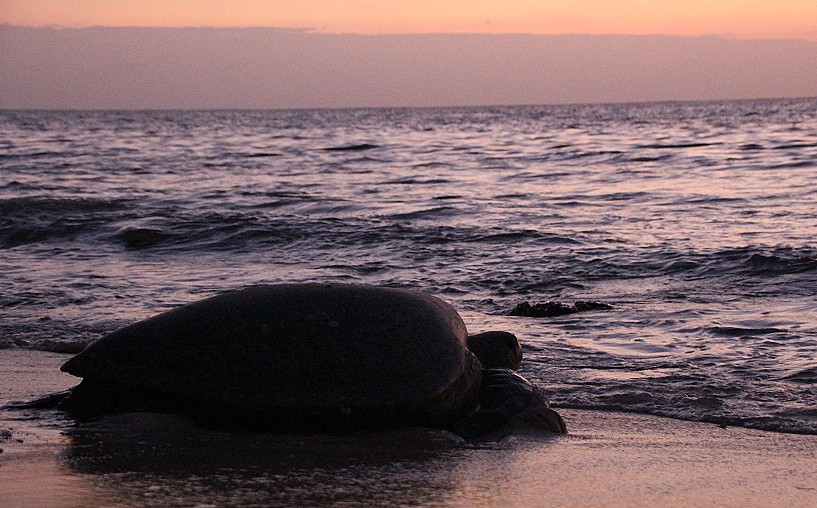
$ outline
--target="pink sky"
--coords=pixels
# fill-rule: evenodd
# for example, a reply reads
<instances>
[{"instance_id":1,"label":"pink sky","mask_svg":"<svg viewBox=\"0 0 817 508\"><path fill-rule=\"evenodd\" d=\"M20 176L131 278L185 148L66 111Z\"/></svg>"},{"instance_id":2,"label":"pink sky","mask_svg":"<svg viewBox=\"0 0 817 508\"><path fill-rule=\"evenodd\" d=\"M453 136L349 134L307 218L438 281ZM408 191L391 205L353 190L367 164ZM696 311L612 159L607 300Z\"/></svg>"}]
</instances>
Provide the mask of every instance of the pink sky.
<instances>
[{"instance_id":1,"label":"pink sky","mask_svg":"<svg viewBox=\"0 0 817 508\"><path fill-rule=\"evenodd\" d=\"M92 109L241 108L432 106L620 102L817 96L817 43L799 40L743 40L719 37L439 34L360 36L262 28L106 28L66 29L0 26L0 108Z\"/></svg>"},{"instance_id":2,"label":"pink sky","mask_svg":"<svg viewBox=\"0 0 817 508\"><path fill-rule=\"evenodd\" d=\"M463 105L730 99L737 98L817 96L817 0L661 0L547 0L240 0L0 0L0 108L245 108Z\"/></svg>"},{"instance_id":3,"label":"pink sky","mask_svg":"<svg viewBox=\"0 0 817 508\"><path fill-rule=\"evenodd\" d=\"M233 27L262 26L284 28L306 28L320 32L376 34L393 33L467 33L598 34L679 35L684 36L725 35L743 38L799 38L817 41L817 3L813 0L630 0L411 0L138 0L0 0L0 23L31 26L192 26Z\"/></svg>"}]
</instances>

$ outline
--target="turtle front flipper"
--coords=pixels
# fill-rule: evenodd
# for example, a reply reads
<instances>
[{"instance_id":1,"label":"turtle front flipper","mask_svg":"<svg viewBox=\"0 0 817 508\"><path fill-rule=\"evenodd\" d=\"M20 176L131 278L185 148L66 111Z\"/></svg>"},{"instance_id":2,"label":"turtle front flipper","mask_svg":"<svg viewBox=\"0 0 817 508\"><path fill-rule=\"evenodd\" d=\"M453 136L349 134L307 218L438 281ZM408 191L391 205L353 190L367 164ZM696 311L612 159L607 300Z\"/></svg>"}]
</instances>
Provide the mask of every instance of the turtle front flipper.
<instances>
[{"instance_id":1,"label":"turtle front flipper","mask_svg":"<svg viewBox=\"0 0 817 508\"><path fill-rule=\"evenodd\" d=\"M560 415L550 408L544 394L523 377L509 369L485 369L479 396L480 406L476 411L456 425L450 430L467 440L480 440L501 439L515 427L531 428L553 433L566 433L566 426Z\"/></svg>"},{"instance_id":2,"label":"turtle front flipper","mask_svg":"<svg viewBox=\"0 0 817 508\"><path fill-rule=\"evenodd\" d=\"M534 405L527 411L518 416L524 422L532 427L546 430L555 433L567 433L566 425L560 414L551 408L544 405Z\"/></svg>"}]
</instances>

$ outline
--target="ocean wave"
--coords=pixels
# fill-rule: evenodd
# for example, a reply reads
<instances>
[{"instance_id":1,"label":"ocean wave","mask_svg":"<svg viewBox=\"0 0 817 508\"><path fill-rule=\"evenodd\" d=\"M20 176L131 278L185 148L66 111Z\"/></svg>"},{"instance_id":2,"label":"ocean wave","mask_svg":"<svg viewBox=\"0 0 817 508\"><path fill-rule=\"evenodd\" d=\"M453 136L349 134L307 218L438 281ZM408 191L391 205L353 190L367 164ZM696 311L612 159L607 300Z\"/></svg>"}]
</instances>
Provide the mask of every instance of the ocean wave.
<instances>
[{"instance_id":1,"label":"ocean wave","mask_svg":"<svg viewBox=\"0 0 817 508\"><path fill-rule=\"evenodd\" d=\"M469 243L509 244L514 244L518 242L532 242L538 244L567 245L582 245L581 241L577 239L550 233L544 233L537 230L525 229L520 230L505 230L485 233L479 232L475 234L463 237L463 241Z\"/></svg>"},{"instance_id":2,"label":"ocean wave","mask_svg":"<svg viewBox=\"0 0 817 508\"><path fill-rule=\"evenodd\" d=\"M155 246L170 238L172 236L162 230L149 228L124 228L112 236L121 242L129 249L141 249Z\"/></svg>"},{"instance_id":3,"label":"ocean wave","mask_svg":"<svg viewBox=\"0 0 817 508\"><path fill-rule=\"evenodd\" d=\"M663 155L651 156L640 156L630 157L625 160L632 162L640 163L651 162L656 162L665 161L673 157L671 154L661 154Z\"/></svg>"},{"instance_id":4,"label":"ocean wave","mask_svg":"<svg viewBox=\"0 0 817 508\"><path fill-rule=\"evenodd\" d=\"M567 153L568 152L563 153L561 158L566 159L564 160L581 159L594 157L611 156L615 156L622 155L624 152L620 150L587 150L585 151L578 151Z\"/></svg>"},{"instance_id":5,"label":"ocean wave","mask_svg":"<svg viewBox=\"0 0 817 508\"><path fill-rule=\"evenodd\" d=\"M812 159L807 160L771 164L763 166L764 169L773 169L771 170L787 169L810 168L817 167L817 162Z\"/></svg>"},{"instance_id":6,"label":"ocean wave","mask_svg":"<svg viewBox=\"0 0 817 508\"><path fill-rule=\"evenodd\" d=\"M456 207L448 206L437 206L408 212L390 214L383 217L383 219L390 220L401 221L416 220L420 219L427 220L464 213Z\"/></svg>"},{"instance_id":7,"label":"ocean wave","mask_svg":"<svg viewBox=\"0 0 817 508\"><path fill-rule=\"evenodd\" d=\"M780 333L784 333L788 330L772 327L746 327L724 326L714 326L706 329L706 331L711 334L726 337L735 337L756 336Z\"/></svg>"},{"instance_id":8,"label":"ocean wave","mask_svg":"<svg viewBox=\"0 0 817 508\"><path fill-rule=\"evenodd\" d=\"M86 348L92 341L53 339L29 340L18 338L0 338L0 350L5 349L23 349L49 352L65 354L77 354Z\"/></svg>"},{"instance_id":9,"label":"ocean wave","mask_svg":"<svg viewBox=\"0 0 817 508\"><path fill-rule=\"evenodd\" d=\"M444 169L451 168L453 164L446 162L442 162L433 161L429 162L423 162L417 163L412 166L413 168L421 170L430 169Z\"/></svg>"},{"instance_id":10,"label":"ocean wave","mask_svg":"<svg viewBox=\"0 0 817 508\"><path fill-rule=\"evenodd\" d=\"M7 160L24 160L26 161L34 159L47 159L60 158L65 156L64 152L42 150L42 151L26 151L14 153L8 153L0 154L0 160L4 159Z\"/></svg>"},{"instance_id":11,"label":"ocean wave","mask_svg":"<svg viewBox=\"0 0 817 508\"><path fill-rule=\"evenodd\" d=\"M817 253L809 249L796 249L788 247L780 247L772 249L749 247L715 251L684 252L660 251L645 253L641 261L618 270L617 274L622 275L627 267L635 275L639 272L647 273L651 271L667 274L686 273L698 277L717 277L742 276L773 277L791 274L798 274L817 271Z\"/></svg>"},{"instance_id":12,"label":"ocean wave","mask_svg":"<svg viewBox=\"0 0 817 508\"><path fill-rule=\"evenodd\" d=\"M94 233L103 225L112 220L111 215L124 209L124 204L118 201L86 198L53 198L32 197L28 198L15 198L0 200L0 214L5 218L0 228L0 248L11 248L34 243L71 238L84 233Z\"/></svg>"},{"instance_id":13,"label":"ocean wave","mask_svg":"<svg viewBox=\"0 0 817 508\"><path fill-rule=\"evenodd\" d=\"M370 150L374 149L379 148L379 145L368 143L359 143L355 144L341 145L324 148L325 151L342 152L359 151Z\"/></svg>"},{"instance_id":14,"label":"ocean wave","mask_svg":"<svg viewBox=\"0 0 817 508\"><path fill-rule=\"evenodd\" d=\"M781 379L788 381L805 384L817 384L817 366L806 368L785 376Z\"/></svg>"},{"instance_id":15,"label":"ocean wave","mask_svg":"<svg viewBox=\"0 0 817 508\"><path fill-rule=\"evenodd\" d=\"M27 216L69 212L84 213L117 211L122 209L126 206L125 202L118 200L87 198L30 196L32 197L17 197L5 199L0 199L0 213L7 216Z\"/></svg>"},{"instance_id":16,"label":"ocean wave","mask_svg":"<svg viewBox=\"0 0 817 508\"><path fill-rule=\"evenodd\" d=\"M718 146L723 144L723 142L688 142L686 143L669 143L665 144L659 143L640 145L635 148L641 149L680 149L695 148L713 146Z\"/></svg>"},{"instance_id":17,"label":"ocean wave","mask_svg":"<svg viewBox=\"0 0 817 508\"><path fill-rule=\"evenodd\" d=\"M792 249L781 249L776 252L770 254L758 252L751 253L745 261L746 266L754 273L760 275L771 275L792 274L817 271L817 256L810 253L803 255L793 251Z\"/></svg>"},{"instance_id":18,"label":"ocean wave","mask_svg":"<svg viewBox=\"0 0 817 508\"><path fill-rule=\"evenodd\" d=\"M814 410L796 402L797 397L813 397L812 388L814 384L809 381L801 383L807 392L791 395L772 387L766 395L774 400L754 400L751 388L738 379L730 378L727 382L737 382L741 388L735 390L730 388L710 390L700 388L707 378L698 376L670 376L662 377L649 377L644 379L628 376L626 382L618 382L614 379L585 379L580 383L555 383L551 380L545 381L553 407L560 408L622 411L654 415L683 420L711 423L725 427L732 426L779 432L817 435Z\"/></svg>"},{"instance_id":19,"label":"ocean wave","mask_svg":"<svg viewBox=\"0 0 817 508\"><path fill-rule=\"evenodd\" d=\"M448 179L440 178L429 178L407 177L402 177L397 179L391 180L384 182L385 184L394 185L431 185L448 184L452 182Z\"/></svg>"},{"instance_id":20,"label":"ocean wave","mask_svg":"<svg viewBox=\"0 0 817 508\"><path fill-rule=\"evenodd\" d=\"M149 219L131 220L126 214L92 213L64 214L55 210L34 220L26 215L0 226L0 248L9 248L32 243L81 238L87 243L103 241L132 250L153 250L185 252L231 251L240 252L259 246L293 246L297 242L308 241L307 249L322 249L332 244L350 246L370 246L412 242L416 245L459 242L502 243L527 239L546 243L569 244L574 242L558 235L506 232L487 235L473 227L428 226L428 221L464 213L454 206L436 206L403 213L387 214L373 220L353 217L359 206L353 203L346 204L309 202L305 210L312 214L339 214L343 208L351 217L310 217L302 215L270 215L266 212L304 203L297 198L291 202L287 200L256 204L245 211L214 211L200 214L184 212Z\"/></svg>"},{"instance_id":21,"label":"ocean wave","mask_svg":"<svg viewBox=\"0 0 817 508\"><path fill-rule=\"evenodd\" d=\"M279 157L283 156L283 154L275 152L253 152L242 155L243 157L250 158L268 158Z\"/></svg>"},{"instance_id":22,"label":"ocean wave","mask_svg":"<svg viewBox=\"0 0 817 508\"><path fill-rule=\"evenodd\" d=\"M813 142L794 142L790 143L779 145L772 147L773 149L778 150L794 150L808 148L817 148L817 143Z\"/></svg>"}]
</instances>

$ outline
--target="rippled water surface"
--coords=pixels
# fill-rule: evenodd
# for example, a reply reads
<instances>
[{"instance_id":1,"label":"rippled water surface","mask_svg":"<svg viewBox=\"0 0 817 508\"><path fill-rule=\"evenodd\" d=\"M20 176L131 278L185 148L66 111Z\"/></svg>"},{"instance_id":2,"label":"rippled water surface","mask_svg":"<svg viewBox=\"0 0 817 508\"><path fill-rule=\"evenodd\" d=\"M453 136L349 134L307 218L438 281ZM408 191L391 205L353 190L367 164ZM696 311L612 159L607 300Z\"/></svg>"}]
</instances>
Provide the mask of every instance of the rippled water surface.
<instances>
[{"instance_id":1,"label":"rippled water surface","mask_svg":"<svg viewBox=\"0 0 817 508\"><path fill-rule=\"evenodd\" d=\"M168 112L1 112L0 125L0 348L18 347L70 352L122 325L222 290L262 282L351 281L424 289L454 303L473 332L496 327L516 332L526 345L523 373L541 382L558 406L620 409L793 432L817 433L817 177L817 99L742 102L454 109ZM509 317L505 314L518 303L601 301L614 308L554 318Z\"/></svg>"}]
</instances>

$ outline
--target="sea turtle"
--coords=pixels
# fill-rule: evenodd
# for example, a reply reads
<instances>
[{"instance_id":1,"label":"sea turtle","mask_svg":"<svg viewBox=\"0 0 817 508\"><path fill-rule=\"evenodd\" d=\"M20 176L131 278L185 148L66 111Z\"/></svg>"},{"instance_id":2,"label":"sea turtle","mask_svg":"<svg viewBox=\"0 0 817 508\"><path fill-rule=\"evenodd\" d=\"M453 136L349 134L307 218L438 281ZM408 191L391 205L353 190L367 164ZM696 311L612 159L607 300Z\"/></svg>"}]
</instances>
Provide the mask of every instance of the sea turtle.
<instances>
[{"instance_id":1,"label":"sea turtle","mask_svg":"<svg viewBox=\"0 0 817 508\"><path fill-rule=\"evenodd\" d=\"M546 431L565 432L564 422L534 386L512 371L519 346L514 335L500 331L477 336L476 356L466 348L467 329L454 307L440 299L418 291L353 284L312 284L260 285L207 298L127 326L105 336L65 363L61 370L84 379L57 403L59 407L80 416L143 410L189 414L198 419L227 425L278 426L326 428L396 425L419 425L449 429L470 440L492 434L510 421L530 421Z\"/></svg>"}]
</instances>

